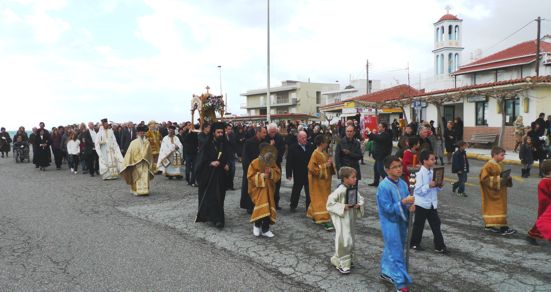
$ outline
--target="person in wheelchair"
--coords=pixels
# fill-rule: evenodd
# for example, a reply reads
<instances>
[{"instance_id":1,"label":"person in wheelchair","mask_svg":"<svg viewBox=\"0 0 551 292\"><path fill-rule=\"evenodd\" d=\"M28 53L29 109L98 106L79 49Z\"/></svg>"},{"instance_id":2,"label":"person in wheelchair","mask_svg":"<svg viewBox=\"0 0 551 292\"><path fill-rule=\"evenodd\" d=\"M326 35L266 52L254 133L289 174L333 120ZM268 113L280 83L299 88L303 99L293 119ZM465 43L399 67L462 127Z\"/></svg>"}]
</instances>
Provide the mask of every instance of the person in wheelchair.
<instances>
[{"instance_id":1,"label":"person in wheelchair","mask_svg":"<svg viewBox=\"0 0 551 292\"><path fill-rule=\"evenodd\" d=\"M24 140L24 136L22 135L16 135L15 137L15 141L13 145L14 152L14 156L16 160L16 162L22 162L29 159L29 145L28 140Z\"/></svg>"}]
</instances>

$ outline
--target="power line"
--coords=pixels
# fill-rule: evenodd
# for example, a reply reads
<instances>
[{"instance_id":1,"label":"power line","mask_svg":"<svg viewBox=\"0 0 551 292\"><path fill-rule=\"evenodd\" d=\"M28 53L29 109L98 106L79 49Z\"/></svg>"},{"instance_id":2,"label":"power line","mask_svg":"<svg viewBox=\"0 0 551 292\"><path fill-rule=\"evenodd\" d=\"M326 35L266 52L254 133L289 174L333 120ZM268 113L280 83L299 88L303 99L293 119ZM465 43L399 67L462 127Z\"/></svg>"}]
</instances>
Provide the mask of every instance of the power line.
<instances>
[{"instance_id":1,"label":"power line","mask_svg":"<svg viewBox=\"0 0 551 292\"><path fill-rule=\"evenodd\" d=\"M484 49L485 51L490 49L494 47L508 39L522 30L532 23L536 21L535 20L531 20L525 25L520 28L506 37L500 41L491 46Z\"/></svg>"}]
</instances>

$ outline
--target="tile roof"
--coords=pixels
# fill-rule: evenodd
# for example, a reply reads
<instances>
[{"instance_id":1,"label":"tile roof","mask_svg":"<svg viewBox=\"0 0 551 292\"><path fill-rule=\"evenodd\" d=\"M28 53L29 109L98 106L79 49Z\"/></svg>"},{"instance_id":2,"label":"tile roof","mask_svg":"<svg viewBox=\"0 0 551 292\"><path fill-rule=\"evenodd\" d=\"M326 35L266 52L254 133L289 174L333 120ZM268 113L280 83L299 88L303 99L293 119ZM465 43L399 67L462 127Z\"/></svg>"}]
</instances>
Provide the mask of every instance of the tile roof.
<instances>
[{"instance_id":1,"label":"tile roof","mask_svg":"<svg viewBox=\"0 0 551 292\"><path fill-rule=\"evenodd\" d=\"M367 102L383 102L392 100L401 99L407 96L412 96L420 94L423 92L405 84L401 84L393 87L378 91L368 94L352 98L349 100L355 100Z\"/></svg>"},{"instance_id":2,"label":"tile roof","mask_svg":"<svg viewBox=\"0 0 551 292\"><path fill-rule=\"evenodd\" d=\"M490 87L515 84L527 82L551 83L551 74L546 76L541 76L537 78L534 76L516 79L485 83L454 88L451 88L420 93L412 97L419 97L435 95L462 91L466 90L479 89Z\"/></svg>"},{"instance_id":3,"label":"tile roof","mask_svg":"<svg viewBox=\"0 0 551 292\"><path fill-rule=\"evenodd\" d=\"M346 102L353 101L370 102L383 103L387 101L396 100L401 99L408 96L416 96L423 93L425 90L418 90L410 86L403 84L368 94L367 94L350 98L319 107L323 109L341 105Z\"/></svg>"},{"instance_id":4,"label":"tile roof","mask_svg":"<svg viewBox=\"0 0 551 292\"><path fill-rule=\"evenodd\" d=\"M456 16L448 13L448 14L443 15L436 23L447 20L462 20L460 19Z\"/></svg>"},{"instance_id":5,"label":"tile roof","mask_svg":"<svg viewBox=\"0 0 551 292\"><path fill-rule=\"evenodd\" d=\"M536 58L536 40L531 40L513 46L473 62L466 65L460 66L458 70L453 73L453 75L459 75L502 68L516 66L533 63ZM551 43L544 41L540 41L540 49L541 53L551 53Z\"/></svg>"}]
</instances>

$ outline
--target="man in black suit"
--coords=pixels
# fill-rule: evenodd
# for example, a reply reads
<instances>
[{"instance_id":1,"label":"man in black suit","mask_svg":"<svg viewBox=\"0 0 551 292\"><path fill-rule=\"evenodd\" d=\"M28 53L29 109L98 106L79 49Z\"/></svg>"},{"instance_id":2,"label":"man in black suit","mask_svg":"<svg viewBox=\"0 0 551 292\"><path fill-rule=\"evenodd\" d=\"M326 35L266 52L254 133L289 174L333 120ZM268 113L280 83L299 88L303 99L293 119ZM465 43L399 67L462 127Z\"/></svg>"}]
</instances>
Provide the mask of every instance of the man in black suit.
<instances>
[{"instance_id":1,"label":"man in black suit","mask_svg":"<svg viewBox=\"0 0 551 292\"><path fill-rule=\"evenodd\" d=\"M278 152L278 156L276 162L277 166L281 169L281 165L285 151L286 146L285 142L283 138L279 133L279 129L275 123L268 124L267 134L268 133L265 143L266 142L272 145L276 148ZM275 188L275 192L274 197L277 211L282 209L279 205L280 195L281 180L276 183Z\"/></svg>"},{"instance_id":2,"label":"man in black suit","mask_svg":"<svg viewBox=\"0 0 551 292\"><path fill-rule=\"evenodd\" d=\"M185 159L185 176L189 186L197 186L196 182L195 171L195 163L197 158L198 150L198 134L194 130L199 128L199 125L195 126L191 123L189 123L186 130L187 132L184 136L183 148L183 152Z\"/></svg>"},{"instance_id":3,"label":"man in black suit","mask_svg":"<svg viewBox=\"0 0 551 292\"><path fill-rule=\"evenodd\" d=\"M384 169L384 161L387 156L391 155L392 151L393 143L393 138L391 133L388 128L388 124L384 122L378 123L378 134L372 133L368 128L368 138L374 142L374 151L373 156L375 160L375 164L376 172L373 183L369 184L371 186L378 186L380 178L381 177L384 179L386 177L386 173Z\"/></svg>"},{"instance_id":4,"label":"man in black suit","mask_svg":"<svg viewBox=\"0 0 551 292\"><path fill-rule=\"evenodd\" d=\"M120 139L121 141L120 146L122 155L124 156L129 146L131 141L133 141L136 137L136 130L132 122L128 122L126 128L122 130Z\"/></svg>"},{"instance_id":5,"label":"man in black suit","mask_svg":"<svg viewBox=\"0 0 551 292\"><path fill-rule=\"evenodd\" d=\"M295 213L299 201L300 193L303 187L306 195L306 210L310 203L308 179L308 164L314 149L313 145L308 142L307 134L304 130L297 133L297 142L289 147L288 150L286 165L286 176L288 180L293 179L293 183L290 206L290 211Z\"/></svg>"},{"instance_id":6,"label":"man in black suit","mask_svg":"<svg viewBox=\"0 0 551 292\"><path fill-rule=\"evenodd\" d=\"M229 157L227 157L227 165L229 166L228 181L228 189L234 190L234 181L236 168L235 164L236 160L237 147L237 139L235 134L233 131L233 127L231 124L227 124L225 130L225 146L228 152Z\"/></svg>"},{"instance_id":7,"label":"man in black suit","mask_svg":"<svg viewBox=\"0 0 551 292\"><path fill-rule=\"evenodd\" d=\"M90 176L94 178L94 174L99 167L98 160L98 155L95 149L95 142L90 131L93 131L93 129L87 128L82 135L82 141L85 145L84 152L84 156Z\"/></svg>"},{"instance_id":8,"label":"man in black suit","mask_svg":"<svg viewBox=\"0 0 551 292\"><path fill-rule=\"evenodd\" d=\"M249 214L253 214L252 213L254 206L250 197L248 193L248 181L247 176L248 168L250 164L254 159L258 158L260 152L259 147L260 143L264 142L267 134L265 127L256 127L254 131L256 135L246 140L243 148L242 159L243 176L241 193L240 206L241 208L246 209Z\"/></svg>"}]
</instances>

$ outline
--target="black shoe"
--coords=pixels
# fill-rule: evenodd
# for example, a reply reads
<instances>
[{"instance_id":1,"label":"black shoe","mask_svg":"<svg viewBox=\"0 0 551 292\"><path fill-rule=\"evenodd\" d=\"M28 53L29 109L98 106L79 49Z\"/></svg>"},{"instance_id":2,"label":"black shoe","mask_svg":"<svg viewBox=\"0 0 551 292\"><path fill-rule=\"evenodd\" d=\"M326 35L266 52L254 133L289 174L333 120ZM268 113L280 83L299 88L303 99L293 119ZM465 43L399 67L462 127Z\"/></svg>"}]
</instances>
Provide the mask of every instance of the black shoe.
<instances>
[{"instance_id":1,"label":"black shoe","mask_svg":"<svg viewBox=\"0 0 551 292\"><path fill-rule=\"evenodd\" d=\"M253 210L254 209L247 209L247 213L250 214L252 214Z\"/></svg>"},{"instance_id":2,"label":"black shoe","mask_svg":"<svg viewBox=\"0 0 551 292\"><path fill-rule=\"evenodd\" d=\"M491 227L485 227L485 230L488 231L489 231L493 233L501 233L501 230L499 228Z\"/></svg>"},{"instance_id":3,"label":"black shoe","mask_svg":"<svg viewBox=\"0 0 551 292\"><path fill-rule=\"evenodd\" d=\"M222 222L216 222L215 225L216 228L221 229L225 226L224 225Z\"/></svg>"},{"instance_id":4,"label":"black shoe","mask_svg":"<svg viewBox=\"0 0 551 292\"><path fill-rule=\"evenodd\" d=\"M95 176L93 172L91 172L90 175L92 177L94 177Z\"/></svg>"},{"instance_id":5,"label":"black shoe","mask_svg":"<svg viewBox=\"0 0 551 292\"><path fill-rule=\"evenodd\" d=\"M418 245L411 245L410 248L417 251L423 251L425 250L422 246Z\"/></svg>"},{"instance_id":6,"label":"black shoe","mask_svg":"<svg viewBox=\"0 0 551 292\"><path fill-rule=\"evenodd\" d=\"M280 206L276 206L276 210L282 210L282 208Z\"/></svg>"},{"instance_id":7,"label":"black shoe","mask_svg":"<svg viewBox=\"0 0 551 292\"><path fill-rule=\"evenodd\" d=\"M291 213L295 213L296 212L296 208L298 207L290 207L290 211Z\"/></svg>"},{"instance_id":8,"label":"black shoe","mask_svg":"<svg viewBox=\"0 0 551 292\"><path fill-rule=\"evenodd\" d=\"M389 283L393 285L395 284L392 278L386 275L381 273L379 276L380 279Z\"/></svg>"},{"instance_id":9,"label":"black shoe","mask_svg":"<svg viewBox=\"0 0 551 292\"><path fill-rule=\"evenodd\" d=\"M539 245L536 239L530 236L526 236L526 240L527 240L529 244L536 246Z\"/></svg>"},{"instance_id":10,"label":"black shoe","mask_svg":"<svg viewBox=\"0 0 551 292\"><path fill-rule=\"evenodd\" d=\"M35 168L39 168L39 165L35 165Z\"/></svg>"},{"instance_id":11,"label":"black shoe","mask_svg":"<svg viewBox=\"0 0 551 292\"><path fill-rule=\"evenodd\" d=\"M509 228L501 232L501 235L505 236L515 234L517 231L515 229L511 229Z\"/></svg>"},{"instance_id":12,"label":"black shoe","mask_svg":"<svg viewBox=\"0 0 551 292\"><path fill-rule=\"evenodd\" d=\"M369 186L376 187L380 184L378 182L374 182L370 184L367 185Z\"/></svg>"},{"instance_id":13,"label":"black shoe","mask_svg":"<svg viewBox=\"0 0 551 292\"><path fill-rule=\"evenodd\" d=\"M440 253L442 253L444 255L449 255L450 253L448 249L447 248L444 248L440 249L435 249L435 252Z\"/></svg>"}]
</instances>

